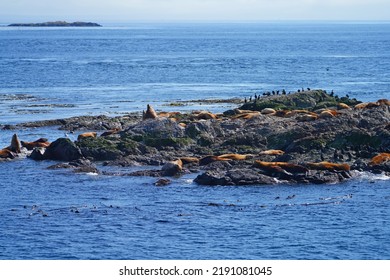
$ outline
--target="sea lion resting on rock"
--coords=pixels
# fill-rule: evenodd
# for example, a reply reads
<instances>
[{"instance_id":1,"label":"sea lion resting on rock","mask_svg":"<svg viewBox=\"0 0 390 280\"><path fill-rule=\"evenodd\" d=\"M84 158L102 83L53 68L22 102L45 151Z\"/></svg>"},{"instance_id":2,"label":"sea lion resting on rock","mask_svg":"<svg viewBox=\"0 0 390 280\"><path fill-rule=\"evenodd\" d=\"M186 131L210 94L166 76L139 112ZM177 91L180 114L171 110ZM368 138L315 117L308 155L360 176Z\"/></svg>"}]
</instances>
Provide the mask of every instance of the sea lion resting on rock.
<instances>
[{"instance_id":1,"label":"sea lion resting on rock","mask_svg":"<svg viewBox=\"0 0 390 280\"><path fill-rule=\"evenodd\" d=\"M32 150L37 147L41 147L46 148L50 145L50 142L48 142L48 139L44 138L40 138L32 142L21 141L21 145L24 147L28 150Z\"/></svg>"},{"instance_id":2,"label":"sea lion resting on rock","mask_svg":"<svg viewBox=\"0 0 390 280\"><path fill-rule=\"evenodd\" d=\"M88 137L95 138L97 137L97 133L95 132L85 132L87 133L83 133L79 135L78 136L77 140L80 141L81 139L90 138Z\"/></svg>"},{"instance_id":3,"label":"sea lion resting on rock","mask_svg":"<svg viewBox=\"0 0 390 280\"><path fill-rule=\"evenodd\" d=\"M340 163L332 163L324 161L325 162L313 163L307 163L306 166L310 169L319 170L338 171L350 171L350 167L348 164L344 163L338 164Z\"/></svg>"},{"instance_id":4,"label":"sea lion resting on rock","mask_svg":"<svg viewBox=\"0 0 390 280\"><path fill-rule=\"evenodd\" d=\"M199 165L206 165L213 162L218 161L229 161L232 159L224 158L220 158L219 156L209 155L204 157L199 160Z\"/></svg>"},{"instance_id":5,"label":"sea lion resting on rock","mask_svg":"<svg viewBox=\"0 0 390 280\"><path fill-rule=\"evenodd\" d=\"M11 159L15 158L15 154L11 151L6 148L2 149L0 151L0 158L6 159L9 158L7 159Z\"/></svg>"},{"instance_id":6,"label":"sea lion resting on rock","mask_svg":"<svg viewBox=\"0 0 390 280\"><path fill-rule=\"evenodd\" d=\"M262 155L283 155L284 153L284 151L280 150L265 150L267 151L263 151L258 154Z\"/></svg>"},{"instance_id":7,"label":"sea lion resting on rock","mask_svg":"<svg viewBox=\"0 0 390 280\"><path fill-rule=\"evenodd\" d=\"M199 163L199 159L195 157L181 157L180 160L181 160L183 164L194 163Z\"/></svg>"},{"instance_id":8,"label":"sea lion resting on rock","mask_svg":"<svg viewBox=\"0 0 390 280\"><path fill-rule=\"evenodd\" d=\"M373 166L381 164L390 160L390 153L381 153L373 157L369 163L369 165Z\"/></svg>"},{"instance_id":9,"label":"sea lion resting on rock","mask_svg":"<svg viewBox=\"0 0 390 280\"><path fill-rule=\"evenodd\" d=\"M266 162L258 160L255 161L255 166L260 168L266 171L273 171L282 169L288 172L292 175L291 173L302 173L306 174L309 170L305 167L300 165L286 162ZM274 168L278 166L279 168Z\"/></svg>"},{"instance_id":10,"label":"sea lion resting on rock","mask_svg":"<svg viewBox=\"0 0 390 280\"><path fill-rule=\"evenodd\" d=\"M225 154L218 156L219 159L223 159L236 160L241 160L252 159L253 157L253 155L248 154L244 155L238 154Z\"/></svg>"},{"instance_id":11,"label":"sea lion resting on rock","mask_svg":"<svg viewBox=\"0 0 390 280\"><path fill-rule=\"evenodd\" d=\"M250 119L254 117L262 115L261 114L261 113L257 111L253 111L255 112L244 113L238 114L232 117L232 119L238 119L240 118L245 119Z\"/></svg>"},{"instance_id":12,"label":"sea lion resting on rock","mask_svg":"<svg viewBox=\"0 0 390 280\"><path fill-rule=\"evenodd\" d=\"M147 108L146 113L144 110L143 113L143 120L150 119L157 119L158 117L157 113L155 111L151 105L147 104Z\"/></svg>"},{"instance_id":13,"label":"sea lion resting on rock","mask_svg":"<svg viewBox=\"0 0 390 280\"><path fill-rule=\"evenodd\" d=\"M12 137L11 141L11 145L7 147L0 150L0 158L8 158L12 159L15 158L16 154L21 153L21 145L19 140L17 134L14 134Z\"/></svg>"},{"instance_id":14,"label":"sea lion resting on rock","mask_svg":"<svg viewBox=\"0 0 390 280\"><path fill-rule=\"evenodd\" d=\"M183 165L183 163L181 159L176 159L178 160L168 162L163 165L162 170L164 176L173 176L182 171Z\"/></svg>"},{"instance_id":15,"label":"sea lion resting on rock","mask_svg":"<svg viewBox=\"0 0 390 280\"><path fill-rule=\"evenodd\" d=\"M99 136L102 136L103 137L112 135L117 133L121 131L120 130L119 128L115 128L104 132Z\"/></svg>"}]
</instances>

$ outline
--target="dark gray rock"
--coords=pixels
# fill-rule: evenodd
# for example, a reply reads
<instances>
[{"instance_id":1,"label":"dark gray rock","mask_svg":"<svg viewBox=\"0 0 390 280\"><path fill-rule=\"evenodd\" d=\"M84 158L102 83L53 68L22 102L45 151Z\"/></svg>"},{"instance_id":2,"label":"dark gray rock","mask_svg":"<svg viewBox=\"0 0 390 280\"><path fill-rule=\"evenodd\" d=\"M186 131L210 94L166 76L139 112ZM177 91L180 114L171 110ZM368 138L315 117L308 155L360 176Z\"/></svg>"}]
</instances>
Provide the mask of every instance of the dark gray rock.
<instances>
[{"instance_id":1,"label":"dark gray rock","mask_svg":"<svg viewBox=\"0 0 390 280\"><path fill-rule=\"evenodd\" d=\"M83 156L80 150L75 144L74 142L67 138L60 138L53 142L52 142L43 155L45 159L64 161L71 161L79 159L83 157Z\"/></svg>"}]
</instances>

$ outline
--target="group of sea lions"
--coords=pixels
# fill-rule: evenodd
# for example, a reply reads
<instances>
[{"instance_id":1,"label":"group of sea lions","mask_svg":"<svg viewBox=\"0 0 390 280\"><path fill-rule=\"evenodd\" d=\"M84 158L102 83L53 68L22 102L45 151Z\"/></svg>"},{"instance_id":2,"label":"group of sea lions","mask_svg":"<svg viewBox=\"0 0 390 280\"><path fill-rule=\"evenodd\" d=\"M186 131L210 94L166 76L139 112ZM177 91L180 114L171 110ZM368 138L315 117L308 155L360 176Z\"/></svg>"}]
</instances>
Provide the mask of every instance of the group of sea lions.
<instances>
[{"instance_id":1,"label":"group of sea lions","mask_svg":"<svg viewBox=\"0 0 390 280\"><path fill-rule=\"evenodd\" d=\"M190 164L196 164L202 166L218 161L237 161L250 160L254 168L257 168L270 175L281 174L289 175L296 174L306 174L312 170L323 170L335 172L348 172L352 169L348 163L334 163L326 161L318 162L295 163L279 161L265 161L258 159L264 156L281 156L285 152L281 150L264 150L255 155L251 154L242 154L232 153L216 155L208 155L200 157L181 157L174 160L166 162L162 167L162 174L168 176L172 176L180 173L183 169L183 165ZM308 110L277 110L270 108L266 108L261 111L257 111L234 109L234 115L228 116L221 114L214 114L204 111L193 112L186 121L216 120L227 117L234 119L242 119L246 120L261 115L266 115L286 118L295 116L297 120L304 121L315 120L321 118L332 118L342 114L342 110L361 110L368 109L384 105L390 107L390 101L386 99L381 99L376 102L360 103L352 108L344 103L339 103L336 109L323 109L312 112ZM50 142L45 138L40 138L31 142L23 141L19 141L18 136L14 134L11 141L11 145L0 150L0 159L12 159L22 152L23 147L30 151L36 148L46 148L50 146ZM182 118L179 112L163 112L157 113L149 103L147 109L142 115L143 120L163 118L168 118L184 127L187 124L180 122ZM373 157L369 162L369 166L375 166L390 161L390 153L380 153ZM94 138L98 137L98 132L86 132L78 135L77 140L80 141L87 138ZM99 137L108 136L122 132L118 127L104 132Z\"/></svg>"},{"instance_id":2,"label":"group of sea lions","mask_svg":"<svg viewBox=\"0 0 390 280\"><path fill-rule=\"evenodd\" d=\"M12 137L10 146L4 148L0 150L0 158L3 159L13 159L22 153L22 148L25 148L30 151L34 149L35 148L40 147L47 148L50 144L46 138L39 138L39 139L32 142L20 141L16 133Z\"/></svg>"}]
</instances>

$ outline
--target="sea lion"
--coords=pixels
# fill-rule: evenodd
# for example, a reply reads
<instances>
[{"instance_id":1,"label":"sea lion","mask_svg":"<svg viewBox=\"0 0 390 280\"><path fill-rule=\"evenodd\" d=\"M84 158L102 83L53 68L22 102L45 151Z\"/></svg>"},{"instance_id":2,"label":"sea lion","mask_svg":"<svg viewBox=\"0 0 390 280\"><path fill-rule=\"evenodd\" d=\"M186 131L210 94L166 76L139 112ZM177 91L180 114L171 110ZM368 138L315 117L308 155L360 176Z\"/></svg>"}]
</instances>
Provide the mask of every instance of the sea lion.
<instances>
[{"instance_id":1,"label":"sea lion","mask_svg":"<svg viewBox=\"0 0 390 280\"><path fill-rule=\"evenodd\" d=\"M32 150L37 147L40 147L47 148L50 144L46 138L40 138L32 142L21 141L21 145L27 149L28 150Z\"/></svg>"},{"instance_id":2,"label":"sea lion","mask_svg":"<svg viewBox=\"0 0 390 280\"><path fill-rule=\"evenodd\" d=\"M147 104L147 109L146 111L147 112L143 111L143 120L150 119L157 119L158 117L157 113L155 111L151 105L149 104Z\"/></svg>"},{"instance_id":3,"label":"sea lion","mask_svg":"<svg viewBox=\"0 0 390 280\"><path fill-rule=\"evenodd\" d=\"M350 165L346 163L334 163L323 161L324 162L314 163L306 163L306 166L310 169L319 170L338 171L350 171Z\"/></svg>"},{"instance_id":4,"label":"sea lion","mask_svg":"<svg viewBox=\"0 0 390 280\"><path fill-rule=\"evenodd\" d=\"M116 134L121 131L120 130L119 128L115 128L104 132L99 136L103 137L108 136L115 134Z\"/></svg>"},{"instance_id":5,"label":"sea lion","mask_svg":"<svg viewBox=\"0 0 390 280\"><path fill-rule=\"evenodd\" d=\"M291 117L291 116L295 114L292 111L284 109L285 110L277 110L275 114L273 115L280 117Z\"/></svg>"},{"instance_id":6,"label":"sea lion","mask_svg":"<svg viewBox=\"0 0 390 280\"><path fill-rule=\"evenodd\" d=\"M276 110L272 108L263 108L265 109L261 110L261 114L266 115L272 115L276 113Z\"/></svg>"},{"instance_id":7,"label":"sea lion","mask_svg":"<svg viewBox=\"0 0 390 280\"><path fill-rule=\"evenodd\" d=\"M267 151L263 151L258 154L262 155L283 155L284 153L284 151L280 150L265 150Z\"/></svg>"},{"instance_id":8,"label":"sea lion","mask_svg":"<svg viewBox=\"0 0 390 280\"><path fill-rule=\"evenodd\" d=\"M203 157L199 161L199 165L206 165L213 162L218 161L229 161L232 159L222 158L221 158L217 156L211 155Z\"/></svg>"},{"instance_id":9,"label":"sea lion","mask_svg":"<svg viewBox=\"0 0 390 280\"><path fill-rule=\"evenodd\" d=\"M372 108L379 107L379 104L376 102L366 102L364 103L360 103L354 106L355 109L368 109Z\"/></svg>"},{"instance_id":10,"label":"sea lion","mask_svg":"<svg viewBox=\"0 0 390 280\"><path fill-rule=\"evenodd\" d=\"M302 173L306 174L309 170L305 167L297 164L285 162L266 162L258 160L255 161L255 166L263 169L267 169L270 167L276 166L281 168L286 171L290 173Z\"/></svg>"},{"instance_id":11,"label":"sea lion","mask_svg":"<svg viewBox=\"0 0 390 280\"><path fill-rule=\"evenodd\" d=\"M95 132L85 132L87 133L83 133L79 135L78 136L77 140L80 141L81 139L90 138L88 137L95 138L97 137L97 133Z\"/></svg>"},{"instance_id":12,"label":"sea lion","mask_svg":"<svg viewBox=\"0 0 390 280\"><path fill-rule=\"evenodd\" d=\"M250 119L256 116L262 115L261 114L261 113L257 111L253 111L255 112L245 113L239 114L232 117L232 119L240 119L238 118L246 119Z\"/></svg>"},{"instance_id":13,"label":"sea lion","mask_svg":"<svg viewBox=\"0 0 390 280\"><path fill-rule=\"evenodd\" d=\"M17 135L18 134L14 134L12 137L11 141L11 145L8 147L6 148L9 150L14 153L21 153L21 144Z\"/></svg>"},{"instance_id":14,"label":"sea lion","mask_svg":"<svg viewBox=\"0 0 390 280\"><path fill-rule=\"evenodd\" d=\"M337 107L339 110L346 109L351 109L350 106L344 103L339 103L338 102Z\"/></svg>"},{"instance_id":15,"label":"sea lion","mask_svg":"<svg viewBox=\"0 0 390 280\"><path fill-rule=\"evenodd\" d=\"M15 158L15 154L11 151L6 148L2 149L0 151L0 158L7 159L11 159Z\"/></svg>"},{"instance_id":16,"label":"sea lion","mask_svg":"<svg viewBox=\"0 0 390 280\"><path fill-rule=\"evenodd\" d=\"M296 120L299 121L313 121L318 119L318 115L314 115L314 113L310 114L301 114L296 117Z\"/></svg>"},{"instance_id":17,"label":"sea lion","mask_svg":"<svg viewBox=\"0 0 390 280\"><path fill-rule=\"evenodd\" d=\"M194 163L199 163L199 159L195 157L181 157L180 160L181 160L183 164Z\"/></svg>"},{"instance_id":18,"label":"sea lion","mask_svg":"<svg viewBox=\"0 0 390 280\"><path fill-rule=\"evenodd\" d=\"M332 112L328 110L326 110L322 111L319 115L319 118L325 119L329 118L333 118L335 116Z\"/></svg>"},{"instance_id":19,"label":"sea lion","mask_svg":"<svg viewBox=\"0 0 390 280\"><path fill-rule=\"evenodd\" d=\"M179 159L165 163L162 167L162 171L164 176L173 176L182 171L183 165L183 163L181 159Z\"/></svg>"},{"instance_id":20,"label":"sea lion","mask_svg":"<svg viewBox=\"0 0 390 280\"><path fill-rule=\"evenodd\" d=\"M217 116L216 115L209 112L203 111L193 117L197 118L195 119L202 120L217 119Z\"/></svg>"},{"instance_id":21,"label":"sea lion","mask_svg":"<svg viewBox=\"0 0 390 280\"><path fill-rule=\"evenodd\" d=\"M224 159L237 160L241 160L252 159L253 157L253 155L245 154L247 155L235 154L224 154L217 157L220 159Z\"/></svg>"},{"instance_id":22,"label":"sea lion","mask_svg":"<svg viewBox=\"0 0 390 280\"><path fill-rule=\"evenodd\" d=\"M373 166L381 164L390 160L390 153L381 153L373 157L369 163L369 165Z\"/></svg>"},{"instance_id":23,"label":"sea lion","mask_svg":"<svg viewBox=\"0 0 390 280\"><path fill-rule=\"evenodd\" d=\"M386 99L379 99L377 102L378 105L383 105L390 106L390 100Z\"/></svg>"}]
</instances>

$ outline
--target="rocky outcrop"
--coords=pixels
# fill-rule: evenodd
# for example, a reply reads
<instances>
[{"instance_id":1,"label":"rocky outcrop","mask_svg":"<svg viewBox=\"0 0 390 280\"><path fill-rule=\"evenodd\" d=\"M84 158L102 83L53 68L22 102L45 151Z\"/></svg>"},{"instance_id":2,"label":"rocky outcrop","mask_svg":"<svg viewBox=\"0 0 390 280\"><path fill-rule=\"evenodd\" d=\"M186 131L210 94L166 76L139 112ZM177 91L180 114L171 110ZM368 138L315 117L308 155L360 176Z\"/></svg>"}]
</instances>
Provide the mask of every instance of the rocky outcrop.
<instances>
[{"instance_id":1,"label":"rocky outcrop","mask_svg":"<svg viewBox=\"0 0 390 280\"><path fill-rule=\"evenodd\" d=\"M8 25L10 27L101 27L101 25L91 22L73 22L69 23L64 21L55 21L53 22L33 23L16 23Z\"/></svg>"},{"instance_id":2,"label":"rocky outcrop","mask_svg":"<svg viewBox=\"0 0 390 280\"><path fill-rule=\"evenodd\" d=\"M77 160L83 157L83 156L80 150L76 145L76 144L69 139L67 138L60 138L55 141L51 143L49 147L46 148L46 150L43 155L43 158L46 159L62 161L70 161Z\"/></svg>"},{"instance_id":3,"label":"rocky outcrop","mask_svg":"<svg viewBox=\"0 0 390 280\"><path fill-rule=\"evenodd\" d=\"M84 157L92 161L104 161L104 165L116 166L134 166L151 165L160 166L153 170L147 169L125 174L127 176L179 176L185 173L192 172L198 175L194 182L209 185L230 185L273 184L279 182L320 184L341 182L357 176L357 171L379 172L390 175L390 157L382 156L380 161L372 161L373 156L390 153L390 102L382 101L359 104L359 101L345 97L340 98L318 90L297 93L258 98L252 102L245 103L241 108L227 111L223 114L213 114L203 111L188 113L169 112L155 113L152 118L142 119L141 113L112 118L103 116L70 118L55 121L61 125L61 129L73 129L82 131L111 129L116 132L103 136L81 138L74 143L68 139L59 139L51 144L45 152L42 148L33 151L30 158L70 161ZM33 122L25 125L34 126Z\"/></svg>"}]
</instances>

